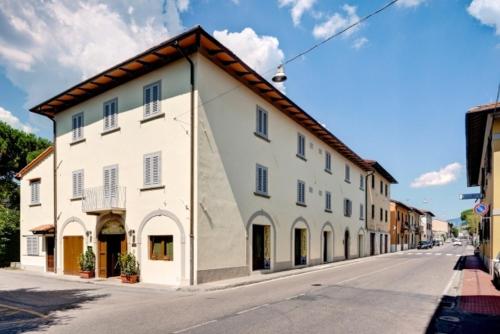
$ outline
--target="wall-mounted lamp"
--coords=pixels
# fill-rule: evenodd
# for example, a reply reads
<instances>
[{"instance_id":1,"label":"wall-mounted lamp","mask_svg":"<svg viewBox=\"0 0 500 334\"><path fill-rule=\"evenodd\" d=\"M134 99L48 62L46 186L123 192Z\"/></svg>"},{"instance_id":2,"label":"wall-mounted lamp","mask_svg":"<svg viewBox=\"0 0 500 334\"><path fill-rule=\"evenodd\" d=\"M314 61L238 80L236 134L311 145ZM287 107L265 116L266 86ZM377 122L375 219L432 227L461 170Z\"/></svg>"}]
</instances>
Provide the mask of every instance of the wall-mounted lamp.
<instances>
[{"instance_id":1,"label":"wall-mounted lamp","mask_svg":"<svg viewBox=\"0 0 500 334\"><path fill-rule=\"evenodd\" d=\"M129 237L133 238L132 239L132 245L134 248L136 244L135 235L135 230L132 229L128 231Z\"/></svg>"},{"instance_id":2,"label":"wall-mounted lamp","mask_svg":"<svg viewBox=\"0 0 500 334\"><path fill-rule=\"evenodd\" d=\"M86 235L88 239L88 243L92 243L92 231L88 231L87 230Z\"/></svg>"}]
</instances>

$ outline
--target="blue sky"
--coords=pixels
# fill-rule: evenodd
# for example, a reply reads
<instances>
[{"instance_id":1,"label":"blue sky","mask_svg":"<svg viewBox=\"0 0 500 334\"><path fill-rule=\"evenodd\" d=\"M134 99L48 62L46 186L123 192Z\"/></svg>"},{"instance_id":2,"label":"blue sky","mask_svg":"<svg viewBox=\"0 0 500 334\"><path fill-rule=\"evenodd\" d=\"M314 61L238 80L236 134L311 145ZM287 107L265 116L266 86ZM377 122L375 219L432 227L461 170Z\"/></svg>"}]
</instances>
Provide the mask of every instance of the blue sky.
<instances>
[{"instance_id":1,"label":"blue sky","mask_svg":"<svg viewBox=\"0 0 500 334\"><path fill-rule=\"evenodd\" d=\"M414 206L431 210L443 219L457 217L460 211L473 205L472 201L460 201L457 194L477 191L466 187L464 113L473 106L494 101L500 77L500 0L401 0L398 4L371 19L352 32L329 42L316 50L287 65L286 71L289 78L284 88L288 96L363 157L377 160L398 179L399 184L392 187L393 197ZM264 1L236 0L143 0L130 2L115 0L103 2L96 0L51 2L5 0L0 6L0 119L45 137L51 137L50 122L27 112L28 108L91 75L155 44L187 28L199 24L222 41L252 66L269 78L269 70L350 23L385 4L388 0L268 0Z\"/></svg>"}]
</instances>

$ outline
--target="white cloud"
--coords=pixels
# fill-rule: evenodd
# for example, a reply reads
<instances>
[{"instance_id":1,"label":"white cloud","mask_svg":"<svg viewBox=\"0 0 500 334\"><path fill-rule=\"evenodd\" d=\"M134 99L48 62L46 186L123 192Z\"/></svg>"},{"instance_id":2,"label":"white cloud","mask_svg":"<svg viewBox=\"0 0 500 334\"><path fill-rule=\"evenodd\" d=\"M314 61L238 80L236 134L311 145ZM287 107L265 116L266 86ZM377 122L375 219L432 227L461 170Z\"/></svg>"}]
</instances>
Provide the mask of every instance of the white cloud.
<instances>
[{"instance_id":1,"label":"white cloud","mask_svg":"<svg viewBox=\"0 0 500 334\"><path fill-rule=\"evenodd\" d=\"M450 183L456 180L462 168L461 164L457 162L448 165L444 167L437 171L433 171L423 174L418 177L411 183L411 187L416 188L420 188L424 187L445 185Z\"/></svg>"},{"instance_id":2,"label":"white cloud","mask_svg":"<svg viewBox=\"0 0 500 334\"><path fill-rule=\"evenodd\" d=\"M356 39L353 44L353 48L357 49L358 50L362 48L368 43L368 39L366 37L363 37Z\"/></svg>"},{"instance_id":3,"label":"white cloud","mask_svg":"<svg viewBox=\"0 0 500 334\"><path fill-rule=\"evenodd\" d=\"M228 32L228 30L218 31L214 31L214 37L231 50L246 63L264 77L268 79L273 75L276 67L284 61L284 53L279 47L279 41L276 37L270 36L260 36L251 28L247 27L240 32ZM277 85L278 88L282 89L282 86Z\"/></svg>"},{"instance_id":4,"label":"white cloud","mask_svg":"<svg viewBox=\"0 0 500 334\"><path fill-rule=\"evenodd\" d=\"M416 7L424 3L427 0L401 0L397 2L396 5L402 7Z\"/></svg>"},{"instance_id":5,"label":"white cloud","mask_svg":"<svg viewBox=\"0 0 500 334\"><path fill-rule=\"evenodd\" d=\"M148 48L164 40L183 29L179 13L188 9L189 0L166 0L162 2L154 0L138 0L133 7L121 0L87 0L75 1L71 0L47 1L25 0L27 1L3 0L0 9L0 65L5 68L7 76L11 82L25 91L28 96L25 106L30 107L74 84Z\"/></svg>"},{"instance_id":6,"label":"white cloud","mask_svg":"<svg viewBox=\"0 0 500 334\"><path fill-rule=\"evenodd\" d=\"M312 9L313 5L315 4L316 0L278 0L278 3L280 7L291 6L291 11L290 9L292 20L295 26L299 25L302 17L304 13Z\"/></svg>"},{"instance_id":7,"label":"white cloud","mask_svg":"<svg viewBox=\"0 0 500 334\"><path fill-rule=\"evenodd\" d=\"M318 39L325 39L358 21L359 17L356 12L357 7L351 6L346 4L342 7L345 12L345 15L338 13L332 15L325 21L320 24L315 25L313 32L314 37ZM355 32L359 27L359 25L345 32L345 36L348 36Z\"/></svg>"},{"instance_id":8,"label":"white cloud","mask_svg":"<svg viewBox=\"0 0 500 334\"><path fill-rule=\"evenodd\" d=\"M34 129L29 125L22 122L15 116L9 111L1 107L0 108L0 121L2 121L17 129L30 133L34 132Z\"/></svg>"},{"instance_id":9,"label":"white cloud","mask_svg":"<svg viewBox=\"0 0 500 334\"><path fill-rule=\"evenodd\" d=\"M482 24L490 26L496 28L496 34L500 35L500 0L473 0L469 7L467 9L470 15L479 20Z\"/></svg>"}]
</instances>

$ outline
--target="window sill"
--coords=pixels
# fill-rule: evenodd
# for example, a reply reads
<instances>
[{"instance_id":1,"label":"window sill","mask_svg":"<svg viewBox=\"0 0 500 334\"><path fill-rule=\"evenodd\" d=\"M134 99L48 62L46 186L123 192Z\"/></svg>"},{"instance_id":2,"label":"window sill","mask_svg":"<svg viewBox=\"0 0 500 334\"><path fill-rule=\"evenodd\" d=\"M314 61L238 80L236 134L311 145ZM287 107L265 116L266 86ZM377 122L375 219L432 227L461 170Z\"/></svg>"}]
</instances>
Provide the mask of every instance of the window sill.
<instances>
[{"instance_id":1,"label":"window sill","mask_svg":"<svg viewBox=\"0 0 500 334\"><path fill-rule=\"evenodd\" d=\"M344 181L349 184L352 182L348 179L345 179Z\"/></svg>"},{"instance_id":2,"label":"window sill","mask_svg":"<svg viewBox=\"0 0 500 334\"><path fill-rule=\"evenodd\" d=\"M365 189L361 187L360 186L359 190L364 191Z\"/></svg>"},{"instance_id":3,"label":"window sill","mask_svg":"<svg viewBox=\"0 0 500 334\"><path fill-rule=\"evenodd\" d=\"M307 160L305 157L305 156L298 154L296 154L296 156L304 161L308 161Z\"/></svg>"},{"instance_id":4,"label":"window sill","mask_svg":"<svg viewBox=\"0 0 500 334\"><path fill-rule=\"evenodd\" d=\"M271 142L269 138L265 135L257 132L254 132L254 135L259 138L269 143L270 142Z\"/></svg>"},{"instance_id":5,"label":"window sill","mask_svg":"<svg viewBox=\"0 0 500 334\"><path fill-rule=\"evenodd\" d=\"M76 145L82 143L86 141L86 138L80 138L82 139L75 140L70 143L70 146Z\"/></svg>"},{"instance_id":6,"label":"window sill","mask_svg":"<svg viewBox=\"0 0 500 334\"><path fill-rule=\"evenodd\" d=\"M30 206L28 207L36 207L41 206L41 203L33 203L28 205Z\"/></svg>"},{"instance_id":7,"label":"window sill","mask_svg":"<svg viewBox=\"0 0 500 334\"><path fill-rule=\"evenodd\" d=\"M107 129L102 132L101 131L101 136L102 136L116 132L120 131L121 128L119 127L114 127L116 128L108 129Z\"/></svg>"},{"instance_id":8,"label":"window sill","mask_svg":"<svg viewBox=\"0 0 500 334\"><path fill-rule=\"evenodd\" d=\"M79 197L74 197L70 198L70 201L79 201L83 200L83 196Z\"/></svg>"},{"instance_id":9,"label":"window sill","mask_svg":"<svg viewBox=\"0 0 500 334\"><path fill-rule=\"evenodd\" d=\"M268 198L268 199L272 197L271 196L267 194L258 192L254 192L254 195L261 197Z\"/></svg>"},{"instance_id":10,"label":"window sill","mask_svg":"<svg viewBox=\"0 0 500 334\"><path fill-rule=\"evenodd\" d=\"M163 112L159 112L161 113L156 114L146 117L141 120L140 121L141 124L146 123L153 120L161 118L165 118L165 113Z\"/></svg>"},{"instance_id":11,"label":"window sill","mask_svg":"<svg viewBox=\"0 0 500 334\"><path fill-rule=\"evenodd\" d=\"M299 206L303 207L307 207L308 206L304 203L296 202L296 205Z\"/></svg>"},{"instance_id":12,"label":"window sill","mask_svg":"<svg viewBox=\"0 0 500 334\"><path fill-rule=\"evenodd\" d=\"M332 174L332 171L328 169L325 168L324 171L329 174Z\"/></svg>"},{"instance_id":13,"label":"window sill","mask_svg":"<svg viewBox=\"0 0 500 334\"><path fill-rule=\"evenodd\" d=\"M140 189L141 192L146 191L155 190L164 189L165 187L165 185L157 185L159 186L154 186L144 187Z\"/></svg>"},{"instance_id":14,"label":"window sill","mask_svg":"<svg viewBox=\"0 0 500 334\"><path fill-rule=\"evenodd\" d=\"M325 209L324 211L328 213L332 213L332 210L330 209Z\"/></svg>"}]
</instances>

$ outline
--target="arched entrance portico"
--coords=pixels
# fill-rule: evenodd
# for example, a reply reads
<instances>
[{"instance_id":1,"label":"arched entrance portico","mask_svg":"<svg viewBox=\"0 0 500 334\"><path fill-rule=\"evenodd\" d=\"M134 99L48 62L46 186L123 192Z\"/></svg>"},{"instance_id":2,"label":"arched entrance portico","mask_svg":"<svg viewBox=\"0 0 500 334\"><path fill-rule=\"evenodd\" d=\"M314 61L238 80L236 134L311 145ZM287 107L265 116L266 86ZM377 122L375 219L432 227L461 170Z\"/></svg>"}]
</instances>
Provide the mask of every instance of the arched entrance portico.
<instances>
[{"instance_id":1,"label":"arched entrance portico","mask_svg":"<svg viewBox=\"0 0 500 334\"><path fill-rule=\"evenodd\" d=\"M110 215L102 218L100 224L101 226L98 234L97 251L98 276L104 278L118 276L120 275L119 259L119 255L127 253L127 241L125 228L122 217L117 215Z\"/></svg>"}]
</instances>

